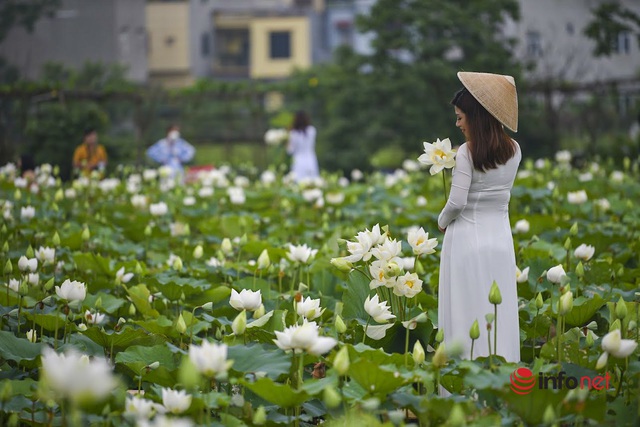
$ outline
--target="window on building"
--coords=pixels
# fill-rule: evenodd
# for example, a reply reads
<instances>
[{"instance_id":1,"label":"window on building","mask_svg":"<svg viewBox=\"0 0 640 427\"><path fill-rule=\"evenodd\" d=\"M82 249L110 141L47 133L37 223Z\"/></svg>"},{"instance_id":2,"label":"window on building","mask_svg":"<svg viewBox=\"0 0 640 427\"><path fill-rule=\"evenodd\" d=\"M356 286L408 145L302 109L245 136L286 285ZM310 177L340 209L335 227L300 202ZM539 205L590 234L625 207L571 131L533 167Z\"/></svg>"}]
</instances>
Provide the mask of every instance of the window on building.
<instances>
[{"instance_id":1,"label":"window on building","mask_svg":"<svg viewBox=\"0 0 640 427\"><path fill-rule=\"evenodd\" d=\"M270 32L270 58L275 59L287 59L291 57L291 33L288 31L279 31L275 32Z\"/></svg>"},{"instance_id":2,"label":"window on building","mask_svg":"<svg viewBox=\"0 0 640 427\"><path fill-rule=\"evenodd\" d=\"M529 31L526 35L526 41L527 55L531 57L541 57L543 53L542 46L541 37L540 32L536 31Z\"/></svg>"},{"instance_id":3,"label":"window on building","mask_svg":"<svg viewBox=\"0 0 640 427\"><path fill-rule=\"evenodd\" d=\"M613 41L613 44L612 48L613 52L620 54L629 54L631 49L631 35L629 31L621 31Z\"/></svg>"},{"instance_id":4,"label":"window on building","mask_svg":"<svg viewBox=\"0 0 640 427\"><path fill-rule=\"evenodd\" d=\"M335 24L336 31L338 38L338 43L341 45L352 45L353 39L353 26L351 20L338 20Z\"/></svg>"},{"instance_id":5,"label":"window on building","mask_svg":"<svg viewBox=\"0 0 640 427\"><path fill-rule=\"evenodd\" d=\"M240 28L220 28L215 30L214 37L213 51L214 61L214 72L219 75L244 75L248 73L249 61L249 30Z\"/></svg>"},{"instance_id":6,"label":"window on building","mask_svg":"<svg viewBox=\"0 0 640 427\"><path fill-rule=\"evenodd\" d=\"M210 55L210 37L208 32L206 32L201 35L201 56L206 57Z\"/></svg>"},{"instance_id":7,"label":"window on building","mask_svg":"<svg viewBox=\"0 0 640 427\"><path fill-rule=\"evenodd\" d=\"M566 30L567 34L572 35L575 33L575 29L573 23L569 22L566 25Z\"/></svg>"}]
</instances>

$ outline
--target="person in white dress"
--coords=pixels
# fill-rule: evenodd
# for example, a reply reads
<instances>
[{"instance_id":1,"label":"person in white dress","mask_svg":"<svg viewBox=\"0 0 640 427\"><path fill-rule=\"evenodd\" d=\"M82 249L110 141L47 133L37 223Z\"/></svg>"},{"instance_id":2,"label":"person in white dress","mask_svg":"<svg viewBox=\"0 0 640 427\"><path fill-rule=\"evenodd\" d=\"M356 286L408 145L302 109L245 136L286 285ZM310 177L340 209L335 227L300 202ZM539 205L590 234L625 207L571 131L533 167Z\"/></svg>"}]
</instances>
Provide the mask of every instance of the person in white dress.
<instances>
[{"instance_id":1,"label":"person in white dress","mask_svg":"<svg viewBox=\"0 0 640 427\"><path fill-rule=\"evenodd\" d=\"M462 358L470 358L471 340L468 332L476 319L480 326L480 336L474 343L473 357L490 356L485 315L495 311L488 298L490 289L495 280L503 297L497 311L497 354L510 362L520 362L520 337L515 256L509 216L510 192L522 157L519 145L505 132L503 125L517 132L517 96L514 78L510 76L482 73L461 72L457 74L464 87L455 96L451 103L455 106L456 125L463 133L467 142L458 148L449 198L438 219L438 227L445 232L441 255L439 280L438 327L443 329L446 346L461 345L463 349ZM491 325L491 352L494 347L494 321Z\"/></svg>"},{"instance_id":2,"label":"person in white dress","mask_svg":"<svg viewBox=\"0 0 640 427\"><path fill-rule=\"evenodd\" d=\"M319 177L319 167L315 151L316 131L315 127L311 126L308 115L303 111L298 111L295 116L292 128L289 134L289 141L286 152L292 156L292 161L291 172L296 182L307 181Z\"/></svg>"}]
</instances>

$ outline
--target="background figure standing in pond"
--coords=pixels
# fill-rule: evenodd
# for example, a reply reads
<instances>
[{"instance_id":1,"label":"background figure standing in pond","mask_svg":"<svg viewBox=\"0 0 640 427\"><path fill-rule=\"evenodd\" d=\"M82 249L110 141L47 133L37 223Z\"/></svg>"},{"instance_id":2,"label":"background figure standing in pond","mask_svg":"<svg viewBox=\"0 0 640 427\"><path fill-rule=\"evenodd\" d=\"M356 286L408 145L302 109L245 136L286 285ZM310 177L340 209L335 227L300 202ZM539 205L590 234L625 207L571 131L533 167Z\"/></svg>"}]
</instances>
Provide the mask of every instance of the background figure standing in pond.
<instances>
[{"instance_id":1,"label":"background figure standing in pond","mask_svg":"<svg viewBox=\"0 0 640 427\"><path fill-rule=\"evenodd\" d=\"M292 157L292 161L291 172L296 182L310 180L319 177L319 167L315 151L316 129L310 125L310 120L307 114L303 111L298 111L295 116L292 128L289 134L289 142L287 147L287 151Z\"/></svg>"},{"instance_id":2,"label":"background figure standing in pond","mask_svg":"<svg viewBox=\"0 0 640 427\"><path fill-rule=\"evenodd\" d=\"M167 136L149 147L146 155L156 162L171 168L173 176L183 176L183 164L192 160L195 153L195 148L185 140L180 137L179 126L174 124L167 128Z\"/></svg>"}]
</instances>

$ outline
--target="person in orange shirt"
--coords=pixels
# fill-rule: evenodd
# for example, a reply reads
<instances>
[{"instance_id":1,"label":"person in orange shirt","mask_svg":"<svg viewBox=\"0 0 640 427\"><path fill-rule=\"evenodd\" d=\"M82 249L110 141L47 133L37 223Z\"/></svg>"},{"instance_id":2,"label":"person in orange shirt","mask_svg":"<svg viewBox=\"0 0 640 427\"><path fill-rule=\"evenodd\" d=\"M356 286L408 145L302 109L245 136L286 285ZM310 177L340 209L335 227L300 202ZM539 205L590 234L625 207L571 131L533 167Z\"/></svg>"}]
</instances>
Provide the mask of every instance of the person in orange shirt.
<instances>
[{"instance_id":1,"label":"person in orange shirt","mask_svg":"<svg viewBox=\"0 0 640 427\"><path fill-rule=\"evenodd\" d=\"M103 173L107 163L107 156L106 151L103 145L97 143L98 141L97 131L92 128L85 131L82 144L76 148L73 158L73 167L75 172L87 175L96 170Z\"/></svg>"}]
</instances>

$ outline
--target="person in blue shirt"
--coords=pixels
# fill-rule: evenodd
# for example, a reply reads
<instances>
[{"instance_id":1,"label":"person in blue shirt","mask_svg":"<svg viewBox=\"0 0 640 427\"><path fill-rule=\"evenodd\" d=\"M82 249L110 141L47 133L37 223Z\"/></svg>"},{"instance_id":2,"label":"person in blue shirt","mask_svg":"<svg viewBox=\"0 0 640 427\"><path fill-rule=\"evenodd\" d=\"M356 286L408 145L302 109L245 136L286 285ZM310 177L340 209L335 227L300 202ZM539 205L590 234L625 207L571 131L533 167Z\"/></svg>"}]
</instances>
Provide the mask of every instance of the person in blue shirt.
<instances>
[{"instance_id":1,"label":"person in blue shirt","mask_svg":"<svg viewBox=\"0 0 640 427\"><path fill-rule=\"evenodd\" d=\"M167 136L161 139L147 149L147 156L157 163L171 168L174 176L183 175L183 164L192 160L195 153L195 148L185 140L181 138L178 125L172 124L167 128Z\"/></svg>"}]
</instances>

